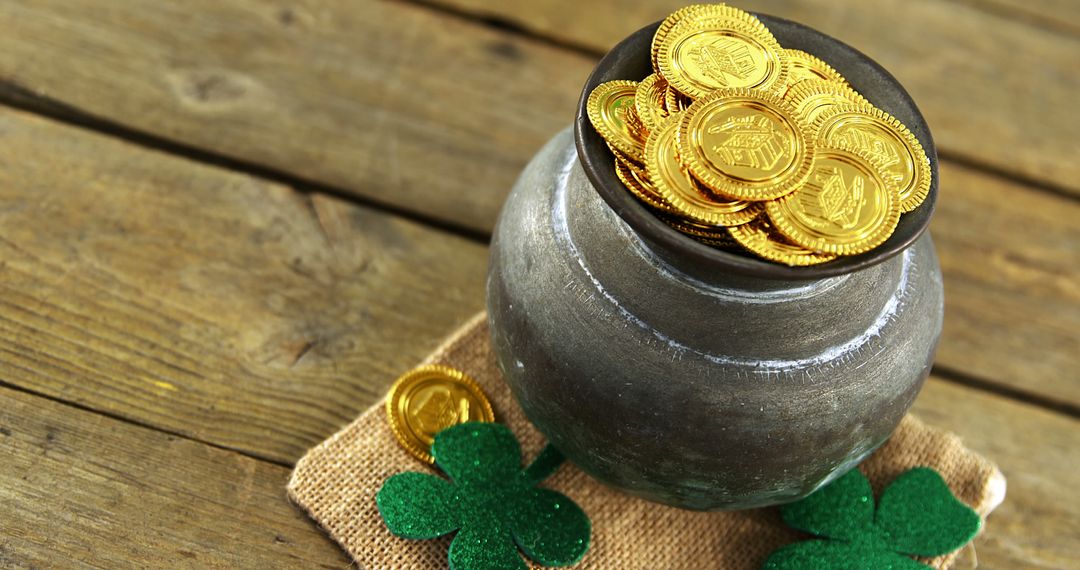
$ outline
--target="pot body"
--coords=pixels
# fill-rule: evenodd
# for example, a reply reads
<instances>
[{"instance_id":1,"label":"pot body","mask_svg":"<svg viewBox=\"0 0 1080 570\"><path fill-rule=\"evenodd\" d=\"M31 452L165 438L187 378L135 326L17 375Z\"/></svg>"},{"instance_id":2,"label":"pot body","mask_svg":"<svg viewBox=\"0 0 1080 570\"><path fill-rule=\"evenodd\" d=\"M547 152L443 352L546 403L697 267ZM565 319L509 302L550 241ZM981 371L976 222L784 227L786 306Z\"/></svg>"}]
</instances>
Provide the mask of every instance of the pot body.
<instances>
[{"instance_id":1,"label":"pot body","mask_svg":"<svg viewBox=\"0 0 1080 570\"><path fill-rule=\"evenodd\" d=\"M487 303L495 353L506 381L532 423L575 464L603 483L653 501L695 510L744 509L798 500L849 470L886 440L911 405L929 371L942 324L943 298L940 270L929 233L895 257L868 268L835 277L804 281L779 281L686 265L641 238L605 203L585 177L568 129L546 144L521 175L505 205L493 238L487 288Z\"/></svg>"}]
</instances>

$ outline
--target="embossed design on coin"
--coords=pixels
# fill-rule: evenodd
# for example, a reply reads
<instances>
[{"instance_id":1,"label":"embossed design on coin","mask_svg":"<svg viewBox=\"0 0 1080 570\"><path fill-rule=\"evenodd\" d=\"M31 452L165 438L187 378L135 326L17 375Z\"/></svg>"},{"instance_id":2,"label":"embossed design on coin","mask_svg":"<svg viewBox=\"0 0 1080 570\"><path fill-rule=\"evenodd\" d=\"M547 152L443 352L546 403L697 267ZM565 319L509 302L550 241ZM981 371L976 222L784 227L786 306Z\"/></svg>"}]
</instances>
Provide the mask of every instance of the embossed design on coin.
<instances>
[{"instance_id":1,"label":"embossed design on coin","mask_svg":"<svg viewBox=\"0 0 1080 570\"><path fill-rule=\"evenodd\" d=\"M900 121L867 103L839 105L820 114L814 126L818 140L824 144L839 145L864 151L872 155L886 170L886 182L897 187L902 212L908 212L918 207L928 194L932 175L928 158L918 140Z\"/></svg>"},{"instance_id":2,"label":"embossed design on coin","mask_svg":"<svg viewBox=\"0 0 1080 570\"><path fill-rule=\"evenodd\" d=\"M660 47L659 56L660 73L671 85L690 98L700 98L715 89L737 87L768 89L780 84L786 73L786 64L779 46L768 32L755 31L742 26L725 29L714 29L701 24L683 24L676 27Z\"/></svg>"},{"instance_id":3,"label":"embossed design on coin","mask_svg":"<svg viewBox=\"0 0 1080 570\"><path fill-rule=\"evenodd\" d=\"M446 366L430 365L416 368L396 380L387 398L387 415L394 435L408 452L425 462L434 463L430 448L437 433L451 426L471 421L494 422L494 414L489 402L479 386L462 372Z\"/></svg>"},{"instance_id":4,"label":"embossed design on coin","mask_svg":"<svg viewBox=\"0 0 1080 570\"><path fill-rule=\"evenodd\" d=\"M742 200L764 200L777 198L794 190L807 177L812 161L813 141L806 134L787 103L770 94L746 89L716 90L693 104L682 121L678 137L679 153L695 177L719 195Z\"/></svg>"},{"instance_id":5,"label":"embossed design on coin","mask_svg":"<svg viewBox=\"0 0 1080 570\"><path fill-rule=\"evenodd\" d=\"M651 134L646 146L647 172L662 200L688 219L698 223L719 226L738 225L756 217L761 210L760 205L747 201L725 199L711 195L696 182L679 159L676 139L682 116L672 114L661 128Z\"/></svg>"},{"instance_id":6,"label":"embossed design on coin","mask_svg":"<svg viewBox=\"0 0 1080 570\"><path fill-rule=\"evenodd\" d=\"M643 125L637 115L635 107L635 95L638 84L632 81L616 80L601 84L590 94L587 104L587 113L592 124L607 142L629 158L639 163L643 162L644 138Z\"/></svg>"},{"instance_id":7,"label":"embossed design on coin","mask_svg":"<svg viewBox=\"0 0 1080 570\"><path fill-rule=\"evenodd\" d=\"M869 250L883 242L892 232L899 218L899 202L896 188L883 180L885 173L884 167L870 154L857 149L823 148L816 153L812 174L802 187L784 198L766 204L766 212L778 231L794 243L811 250L834 254L850 255Z\"/></svg>"}]
</instances>

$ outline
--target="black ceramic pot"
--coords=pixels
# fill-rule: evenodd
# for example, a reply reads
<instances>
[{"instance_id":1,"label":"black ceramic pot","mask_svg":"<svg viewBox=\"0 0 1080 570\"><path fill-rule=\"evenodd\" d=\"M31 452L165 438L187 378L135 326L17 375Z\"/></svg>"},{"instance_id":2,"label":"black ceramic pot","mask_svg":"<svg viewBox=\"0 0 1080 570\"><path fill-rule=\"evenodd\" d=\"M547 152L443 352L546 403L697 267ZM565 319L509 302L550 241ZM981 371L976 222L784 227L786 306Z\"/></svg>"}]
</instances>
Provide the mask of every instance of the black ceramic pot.
<instances>
[{"instance_id":1,"label":"black ceramic pot","mask_svg":"<svg viewBox=\"0 0 1080 570\"><path fill-rule=\"evenodd\" d=\"M584 100L595 85L613 79L641 79L651 72L648 51L656 23L620 42L599 64L585 86L574 131L558 134L525 169L507 201L494 235L487 290L493 345L506 380L531 421L579 467L606 484L660 503L700 510L750 508L796 500L846 472L884 442L911 405L930 368L942 323L942 285L935 251L926 230L937 193L937 157L925 122L909 96L890 74L855 49L800 24L762 15L762 19L783 46L814 53L842 73L859 93L909 126L930 157L934 181L924 205L903 217L893 237L872 252L806 268L792 268L709 248L669 228L630 196L614 175L612 155L585 117Z\"/></svg>"}]
</instances>

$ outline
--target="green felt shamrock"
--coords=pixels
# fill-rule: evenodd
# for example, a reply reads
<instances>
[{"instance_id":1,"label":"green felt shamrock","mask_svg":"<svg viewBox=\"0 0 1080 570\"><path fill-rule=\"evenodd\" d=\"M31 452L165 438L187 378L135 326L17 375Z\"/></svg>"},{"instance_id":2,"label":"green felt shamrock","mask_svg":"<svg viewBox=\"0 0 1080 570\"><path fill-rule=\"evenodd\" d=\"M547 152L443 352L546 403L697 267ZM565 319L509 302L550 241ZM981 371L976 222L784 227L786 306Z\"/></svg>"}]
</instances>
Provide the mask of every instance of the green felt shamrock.
<instances>
[{"instance_id":1,"label":"green felt shamrock","mask_svg":"<svg viewBox=\"0 0 1080 570\"><path fill-rule=\"evenodd\" d=\"M982 523L978 514L955 498L940 475L931 468L919 467L901 474L882 494L876 512L870 483L857 468L801 501L781 507L781 515L787 525L827 539L798 542L776 550L765 563L764 570L927 570L927 566L904 555L932 557L956 550L974 538Z\"/></svg>"},{"instance_id":2,"label":"green felt shamrock","mask_svg":"<svg viewBox=\"0 0 1080 570\"><path fill-rule=\"evenodd\" d=\"M530 466L522 471L520 446L510 430L501 424L473 422L447 428L436 435L431 451L437 465L452 481L430 474L406 472L388 478L376 496L376 503L386 525L393 534L408 539L431 539L457 531L449 550L449 563L452 570L510 570L527 568L514 544L530 559L547 566L568 566L579 561L589 547L591 523L585 513L565 495L535 486L563 463L563 456L549 444Z\"/></svg>"}]
</instances>

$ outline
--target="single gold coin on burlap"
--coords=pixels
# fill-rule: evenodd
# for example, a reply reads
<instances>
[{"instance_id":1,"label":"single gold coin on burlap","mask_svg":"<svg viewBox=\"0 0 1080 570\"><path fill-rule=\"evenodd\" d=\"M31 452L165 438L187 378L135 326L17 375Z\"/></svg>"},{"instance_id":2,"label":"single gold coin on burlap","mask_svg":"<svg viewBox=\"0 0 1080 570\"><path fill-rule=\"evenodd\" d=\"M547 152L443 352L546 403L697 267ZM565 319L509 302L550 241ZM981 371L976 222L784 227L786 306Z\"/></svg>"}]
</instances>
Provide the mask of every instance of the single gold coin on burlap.
<instances>
[{"instance_id":1,"label":"single gold coin on burlap","mask_svg":"<svg viewBox=\"0 0 1080 570\"><path fill-rule=\"evenodd\" d=\"M835 107L847 104L869 105L868 101L853 89L846 85L832 81L815 78L801 81L789 87L783 98L795 108L796 115L811 127L811 131L816 138L815 121L824 112Z\"/></svg>"},{"instance_id":2,"label":"single gold coin on burlap","mask_svg":"<svg viewBox=\"0 0 1080 570\"><path fill-rule=\"evenodd\" d=\"M679 113L668 117L663 125L651 134L646 144L646 167L649 177L661 199L684 218L703 224L726 226L744 223L759 214L760 210L752 201L729 200L713 197L700 187L680 160L676 139L682 118Z\"/></svg>"},{"instance_id":3,"label":"single gold coin on burlap","mask_svg":"<svg viewBox=\"0 0 1080 570\"><path fill-rule=\"evenodd\" d=\"M920 206L928 194L931 183L932 173L929 160L921 144L911 131L901 122L887 113L867 103L840 105L826 110L818 116L812 128L819 142L828 145L839 145L864 151L874 156L886 170L886 183L897 186L901 212L909 212Z\"/></svg>"},{"instance_id":4,"label":"single gold coin on burlap","mask_svg":"<svg viewBox=\"0 0 1080 570\"><path fill-rule=\"evenodd\" d=\"M404 448L411 454L427 463L435 463L430 450L436 434L449 427L471 421L494 422L494 414L490 403L478 384L460 371L446 366L428 365L419 367L403 375L395 381L386 399L386 412L393 433Z\"/></svg>"},{"instance_id":5,"label":"single gold coin on burlap","mask_svg":"<svg viewBox=\"0 0 1080 570\"><path fill-rule=\"evenodd\" d=\"M784 53L789 65L789 72L787 80L787 85L792 86L803 80L812 79L818 79L830 81L846 85L847 81L841 74L824 61L819 58L804 51L795 49L783 49Z\"/></svg>"},{"instance_id":6,"label":"single gold coin on burlap","mask_svg":"<svg viewBox=\"0 0 1080 570\"><path fill-rule=\"evenodd\" d=\"M658 48L657 60L658 70L668 83L680 92L694 99L706 96L715 89L730 88L753 88L767 90L782 88L786 85L788 66L782 47L763 24L750 14L728 6L711 5L692 12L675 25L664 37Z\"/></svg>"},{"instance_id":7,"label":"single gold coin on burlap","mask_svg":"<svg viewBox=\"0 0 1080 570\"><path fill-rule=\"evenodd\" d=\"M819 147L814 157L812 173L799 189L783 198L765 203L766 211L773 226L790 241L809 250L840 255L853 255L867 251L881 244L891 235L899 219L900 209L896 187L885 182L886 171L876 158L863 150L832 147Z\"/></svg>"},{"instance_id":8,"label":"single gold coin on burlap","mask_svg":"<svg viewBox=\"0 0 1080 570\"><path fill-rule=\"evenodd\" d=\"M651 132L659 127L668 114L665 102L668 85L659 74L653 73L640 82L635 93L635 107L637 114L647 131Z\"/></svg>"},{"instance_id":9,"label":"single gold coin on burlap","mask_svg":"<svg viewBox=\"0 0 1080 570\"><path fill-rule=\"evenodd\" d=\"M587 102L587 113L593 126L609 145L636 162L643 163L643 155L645 136L635 108L635 93L638 85L634 81L616 80L601 84L592 91Z\"/></svg>"},{"instance_id":10,"label":"single gold coin on burlap","mask_svg":"<svg viewBox=\"0 0 1080 570\"><path fill-rule=\"evenodd\" d=\"M616 157L615 165L616 175L626 188L640 200L652 208L666 212L676 212L671 206L667 204L648 178L638 167Z\"/></svg>"},{"instance_id":11,"label":"single gold coin on burlap","mask_svg":"<svg viewBox=\"0 0 1080 570\"><path fill-rule=\"evenodd\" d=\"M808 266L822 263L836 259L836 255L815 252L795 244L786 239L774 229L766 216L761 216L746 224L730 228L729 233L732 239L747 250L762 258L792 266Z\"/></svg>"},{"instance_id":12,"label":"single gold coin on burlap","mask_svg":"<svg viewBox=\"0 0 1080 570\"><path fill-rule=\"evenodd\" d=\"M718 195L737 200L770 200L786 195L800 186L809 174L813 159L814 141L808 134L809 127L797 118L791 105L775 95L757 90L743 89L724 89L715 91L695 102L682 117L677 138L679 155L694 177Z\"/></svg>"}]
</instances>

